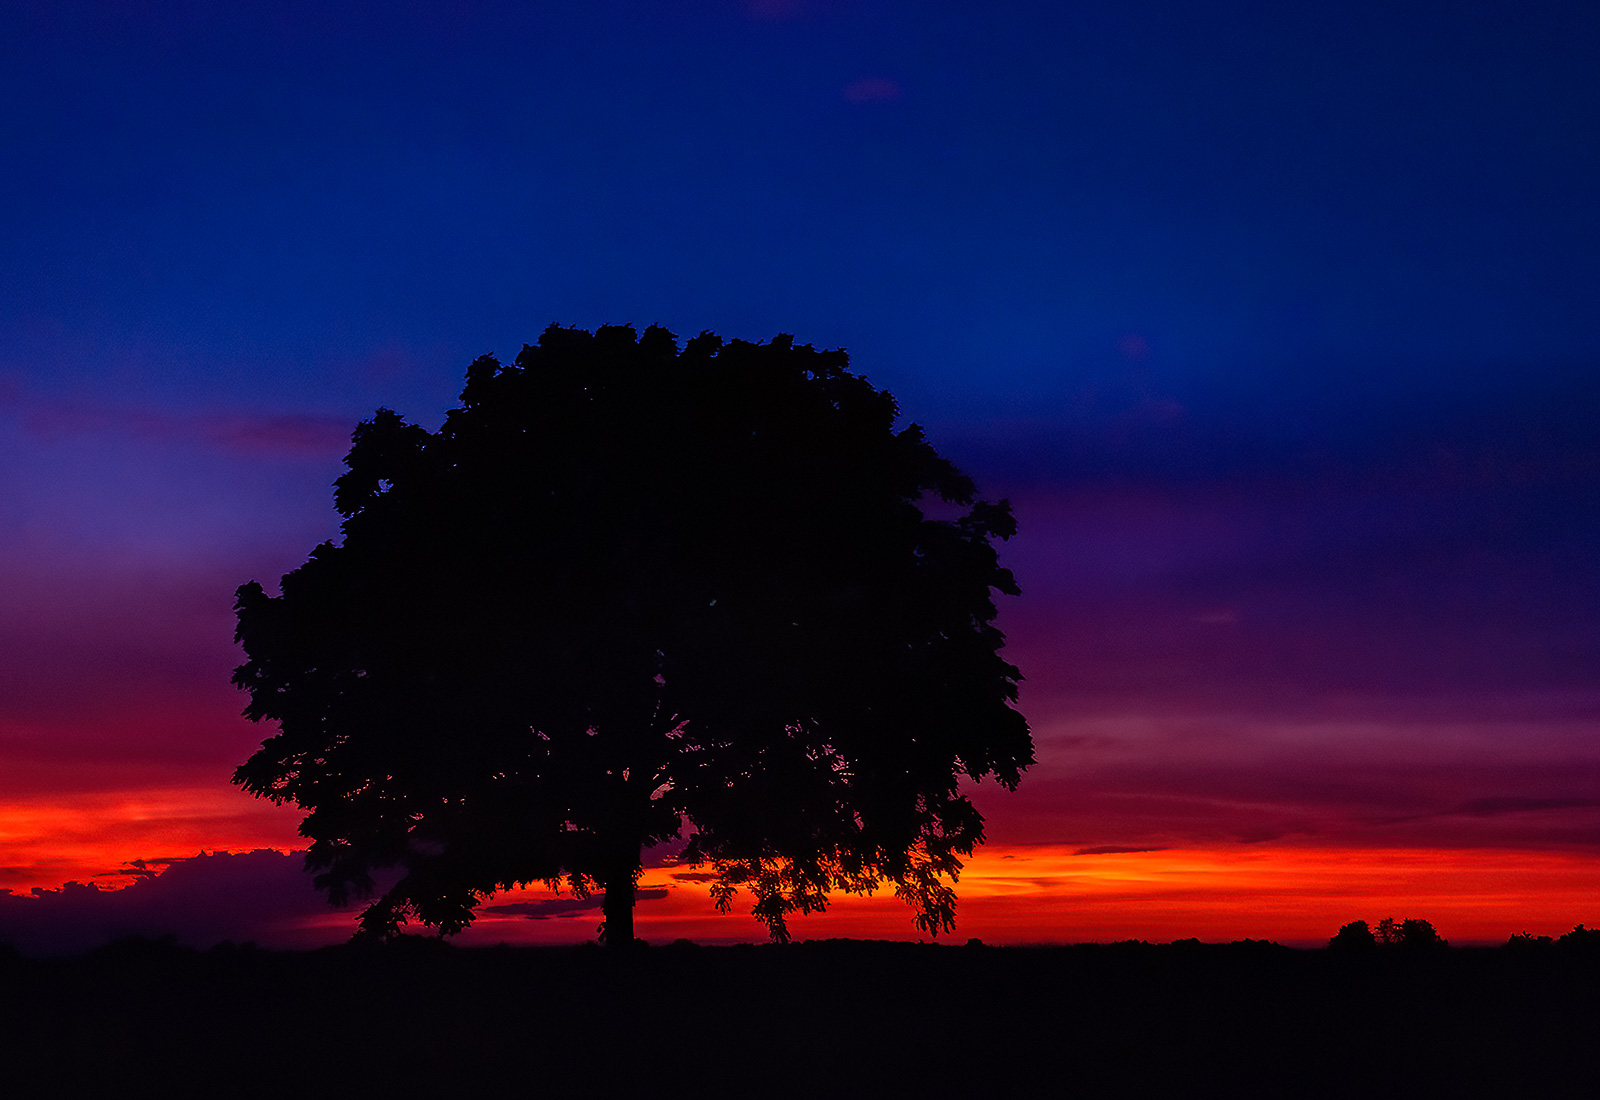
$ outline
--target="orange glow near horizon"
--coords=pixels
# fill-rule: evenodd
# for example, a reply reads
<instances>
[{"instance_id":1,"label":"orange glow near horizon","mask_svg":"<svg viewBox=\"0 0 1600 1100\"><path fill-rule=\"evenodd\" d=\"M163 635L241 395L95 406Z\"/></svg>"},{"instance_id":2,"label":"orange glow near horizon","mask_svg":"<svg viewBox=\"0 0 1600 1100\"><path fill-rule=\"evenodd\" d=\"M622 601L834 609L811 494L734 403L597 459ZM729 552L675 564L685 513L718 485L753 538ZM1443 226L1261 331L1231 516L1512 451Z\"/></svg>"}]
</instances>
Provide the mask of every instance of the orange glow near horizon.
<instances>
[{"instance_id":1,"label":"orange glow near horizon","mask_svg":"<svg viewBox=\"0 0 1600 1100\"><path fill-rule=\"evenodd\" d=\"M1212 942L1258 937L1301 946L1325 943L1339 926L1352 920L1421 917L1456 943L1501 942L1515 931L1557 935L1579 923L1600 924L1600 856L1560 850L1325 847L1264 844L1079 855L1069 846L992 844L977 851L958 882L957 924L951 942L975 937L996 944L1141 939L1162 942L1189 936ZM137 856L155 863L204 851L298 850L297 812L244 797L231 789L200 787L86 794L0 803L0 849L7 853L0 886L20 894L74 880L121 887L133 880L115 872ZM637 934L651 941L761 942L765 930L748 915L749 895L737 896L731 914L717 914L704 883L680 877L670 865L648 869L640 887L667 891L667 897L643 900L637 911ZM886 888L869 898L835 895L826 912L791 920L795 939L838 937L920 939L909 910ZM588 911L539 919L485 912L460 943L575 943L593 938L600 913ZM299 942L311 937L334 943L352 928L353 913L328 909L283 926ZM552 898L547 890L526 888L488 899L486 906Z\"/></svg>"},{"instance_id":2,"label":"orange glow near horizon","mask_svg":"<svg viewBox=\"0 0 1600 1100\"><path fill-rule=\"evenodd\" d=\"M1214 940L1257 938L1304 944L1325 942L1341 925L1353 920L1418 917L1431 921L1443 936L1465 942L1500 942L1515 931L1563 932L1583 921L1593 922L1600 907L1600 860L1589 854L1539 851L1268 847L1264 845L1079 856L1060 848L996 850L973 860L962 880L966 934L1014 942L1020 938L1070 942L1132 938L1163 941L1187 937Z\"/></svg>"},{"instance_id":3,"label":"orange glow near horizon","mask_svg":"<svg viewBox=\"0 0 1600 1100\"><path fill-rule=\"evenodd\" d=\"M1557 935L1579 923L1600 924L1600 858L1576 853L1505 850L1330 849L1257 846L1075 856L1070 848L1039 846L979 850L957 885L959 900L953 943L976 937L995 944L1092 942L1139 939L1162 942L1189 937L1215 942L1257 937L1299 946L1322 945L1344 922L1421 917L1457 943L1499 943L1518 930ZM706 942L761 941L764 930L749 917L747 895L726 915L716 914L702 883L675 879L671 867L648 871L642 887L668 888L668 898L640 903L636 919L638 935L660 943L683 938ZM793 918L789 924L794 938L921 939L906 907L887 889L871 897L834 896L825 914ZM543 920L485 916L461 942L571 942L592 938L598 912ZM520 891L491 902L549 897L542 891Z\"/></svg>"},{"instance_id":4,"label":"orange glow near horizon","mask_svg":"<svg viewBox=\"0 0 1600 1100\"><path fill-rule=\"evenodd\" d=\"M122 887L132 879L116 872L134 858L156 861L192 856L202 851L300 848L305 842L296 834L299 812L245 796L230 787L203 786L51 795L0 802L0 851L4 851L4 866L0 866L0 888L23 894L36 887L50 889L71 881Z\"/></svg>"}]
</instances>

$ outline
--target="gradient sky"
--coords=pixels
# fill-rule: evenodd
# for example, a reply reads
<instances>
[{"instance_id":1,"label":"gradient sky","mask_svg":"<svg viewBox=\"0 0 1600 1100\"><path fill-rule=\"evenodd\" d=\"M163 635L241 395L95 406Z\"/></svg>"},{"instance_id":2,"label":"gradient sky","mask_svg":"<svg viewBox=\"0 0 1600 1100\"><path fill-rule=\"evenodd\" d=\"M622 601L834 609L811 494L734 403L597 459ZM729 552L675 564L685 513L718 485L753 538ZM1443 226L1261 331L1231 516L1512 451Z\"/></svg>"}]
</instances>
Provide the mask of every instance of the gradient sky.
<instances>
[{"instance_id":1,"label":"gradient sky","mask_svg":"<svg viewBox=\"0 0 1600 1100\"><path fill-rule=\"evenodd\" d=\"M512 355L548 324L628 323L839 347L989 493L1014 500L1022 532L1005 550L1025 593L1002 610L1040 760L1016 795L979 787L992 841L963 878L957 933L998 941L1251 936L1310 943L1352 919L1422 916L1458 942L1600 923L1600 8L1590 3L964 3L801 0L545 3L89 3L0 2L0 889L0 940L75 946L124 930L308 944L342 936L350 918L322 908L295 867L296 814L251 800L226 781L265 733L239 718L230 602L242 580L272 582L338 529L330 492L354 423L382 404L436 427L477 354ZM755 921L713 915L702 885L665 863L647 873L641 936L756 939ZM477 939L585 939L598 914L534 892L494 901ZM909 913L891 899L841 903L798 934L912 936Z\"/></svg>"}]
</instances>

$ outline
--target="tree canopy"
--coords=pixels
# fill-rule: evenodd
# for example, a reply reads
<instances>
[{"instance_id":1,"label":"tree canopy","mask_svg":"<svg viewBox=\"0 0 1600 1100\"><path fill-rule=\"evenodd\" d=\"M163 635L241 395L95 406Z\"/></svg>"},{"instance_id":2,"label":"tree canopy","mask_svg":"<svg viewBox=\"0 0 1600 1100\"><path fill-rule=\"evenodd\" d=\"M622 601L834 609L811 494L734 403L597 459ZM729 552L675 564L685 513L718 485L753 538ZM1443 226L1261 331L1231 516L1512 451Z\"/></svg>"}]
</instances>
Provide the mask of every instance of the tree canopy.
<instances>
[{"instance_id":1,"label":"tree canopy","mask_svg":"<svg viewBox=\"0 0 1600 1100\"><path fill-rule=\"evenodd\" d=\"M1421 919L1396 920L1392 917L1385 917L1379 921L1375 931L1363 920L1354 921L1341 927L1329 943L1330 948L1341 950L1365 950L1379 947L1400 947L1413 950L1448 947L1448 941L1441 937L1429 921Z\"/></svg>"},{"instance_id":2,"label":"tree canopy","mask_svg":"<svg viewBox=\"0 0 1600 1100\"><path fill-rule=\"evenodd\" d=\"M1357 920L1341 926L1335 936L1330 939L1329 947L1340 950L1363 950L1375 948L1377 944L1377 938L1365 920Z\"/></svg>"},{"instance_id":3,"label":"tree canopy","mask_svg":"<svg viewBox=\"0 0 1600 1100\"><path fill-rule=\"evenodd\" d=\"M934 450L915 423L898 429L896 401L849 371L846 353L796 345L787 335L760 345L703 334L683 346L661 327L549 328L509 366L485 355L470 365L460 403L433 433L384 408L358 426L334 495L344 537L317 547L272 597L254 580L237 590L238 639L248 656L233 681L252 696L245 715L279 726L233 777L248 792L303 808L308 865L335 902L382 892L361 914L361 930L383 935L414 919L448 934L466 926L491 892L534 882L604 893L610 940L632 942L633 893L645 847L688 834L681 860L708 868L719 909L744 887L774 938L787 939L786 915L823 909L830 891L868 892L888 880L930 934L953 927L953 880L983 835L983 818L959 787L963 775L1014 789L1033 756L1028 724L1015 708L1020 671L1002 658L993 592L1018 593L993 544L1016 531L1008 502L983 502L971 480Z\"/></svg>"}]
</instances>

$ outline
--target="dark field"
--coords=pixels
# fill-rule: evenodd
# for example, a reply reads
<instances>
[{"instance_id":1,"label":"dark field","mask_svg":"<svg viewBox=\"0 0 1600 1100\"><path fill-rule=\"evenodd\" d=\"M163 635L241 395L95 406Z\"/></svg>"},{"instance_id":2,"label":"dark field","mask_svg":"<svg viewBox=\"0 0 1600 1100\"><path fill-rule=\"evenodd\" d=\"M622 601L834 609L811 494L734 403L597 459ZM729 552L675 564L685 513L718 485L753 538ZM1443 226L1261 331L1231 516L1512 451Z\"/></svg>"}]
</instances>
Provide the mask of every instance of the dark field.
<instances>
[{"instance_id":1,"label":"dark field","mask_svg":"<svg viewBox=\"0 0 1600 1100\"><path fill-rule=\"evenodd\" d=\"M838 941L755 947L656 946L619 958L601 949L453 949L433 941L405 940L387 946L286 954L225 946L202 954L152 942L122 943L76 959L40 961L0 955L5 1082L10 1095L118 1095L495 1097L500 1095L805 1096L1596 1096L1600 955L1545 949L1380 950L1354 956L1256 943L997 948Z\"/></svg>"}]
</instances>

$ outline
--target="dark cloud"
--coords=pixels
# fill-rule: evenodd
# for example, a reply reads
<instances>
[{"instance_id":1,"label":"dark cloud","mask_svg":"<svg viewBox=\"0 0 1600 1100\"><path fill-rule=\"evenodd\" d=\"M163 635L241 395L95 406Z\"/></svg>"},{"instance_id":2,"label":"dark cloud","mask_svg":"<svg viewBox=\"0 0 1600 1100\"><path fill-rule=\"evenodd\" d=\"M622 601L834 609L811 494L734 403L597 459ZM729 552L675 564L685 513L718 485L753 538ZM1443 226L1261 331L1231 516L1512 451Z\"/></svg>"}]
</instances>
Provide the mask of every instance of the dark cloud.
<instances>
[{"instance_id":1,"label":"dark cloud","mask_svg":"<svg viewBox=\"0 0 1600 1100\"><path fill-rule=\"evenodd\" d=\"M1077 856L1090 855L1121 854L1131 854L1169 850L1164 847L1150 847L1107 845L1077 848L1072 854Z\"/></svg>"},{"instance_id":2,"label":"dark cloud","mask_svg":"<svg viewBox=\"0 0 1600 1100\"><path fill-rule=\"evenodd\" d=\"M353 909L348 922L327 920L338 913L313 886L303 867L303 854L261 850L244 853L211 853L174 861L160 874L143 876L125 889L104 889L72 881L56 889L37 889L26 895L0 891L0 940L31 954L63 954L79 952L121 937L171 935L184 945L203 947L225 940L254 941L271 946L308 946L346 939L353 928ZM133 863L135 870L148 870L148 865Z\"/></svg>"},{"instance_id":3,"label":"dark cloud","mask_svg":"<svg viewBox=\"0 0 1600 1100\"><path fill-rule=\"evenodd\" d=\"M139 881L158 877L161 873L157 868L169 866L174 863L183 861L174 859L156 860L133 859L117 870L97 873L96 878L126 878Z\"/></svg>"},{"instance_id":4,"label":"dark cloud","mask_svg":"<svg viewBox=\"0 0 1600 1100\"><path fill-rule=\"evenodd\" d=\"M641 854L641 864L644 869L670 868L676 865L687 842L685 837L681 836L645 848Z\"/></svg>"},{"instance_id":5,"label":"dark cloud","mask_svg":"<svg viewBox=\"0 0 1600 1100\"><path fill-rule=\"evenodd\" d=\"M529 919L540 920L599 910L603 905L603 895L592 895L586 898L569 897L530 902L522 902L485 906L480 910L485 914L521 916Z\"/></svg>"},{"instance_id":6,"label":"dark cloud","mask_svg":"<svg viewBox=\"0 0 1600 1100\"><path fill-rule=\"evenodd\" d=\"M542 920L601 910L604 896L596 894L586 898L567 897L536 901L484 906L480 911L485 914L520 916L533 920ZM668 896L668 889L637 889L635 896L636 902L662 899Z\"/></svg>"},{"instance_id":7,"label":"dark cloud","mask_svg":"<svg viewBox=\"0 0 1600 1100\"><path fill-rule=\"evenodd\" d=\"M117 890L75 881L54 889L37 888L25 895L0 889L0 943L8 943L30 955L76 954L118 938L173 936L179 944L201 948L226 940L289 948L303 948L341 942L351 936L362 901L337 909L329 905L304 868L304 853L265 849L242 853L202 853L194 857L132 861L106 877L133 877L132 884ZM602 895L583 898L568 897L482 906L480 914L544 920L601 910ZM668 888L643 888L635 893L638 903L668 898Z\"/></svg>"}]
</instances>

